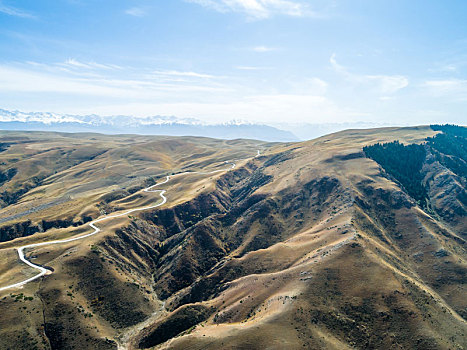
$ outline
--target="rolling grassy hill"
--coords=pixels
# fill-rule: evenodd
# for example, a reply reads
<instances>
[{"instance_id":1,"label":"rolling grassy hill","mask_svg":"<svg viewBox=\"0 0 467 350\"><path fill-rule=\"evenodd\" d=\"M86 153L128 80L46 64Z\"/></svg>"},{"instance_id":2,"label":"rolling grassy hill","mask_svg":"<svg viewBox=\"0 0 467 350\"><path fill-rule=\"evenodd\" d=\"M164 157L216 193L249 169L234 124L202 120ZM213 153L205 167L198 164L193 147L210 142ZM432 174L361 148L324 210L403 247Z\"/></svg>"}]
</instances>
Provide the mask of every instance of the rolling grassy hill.
<instances>
[{"instance_id":1,"label":"rolling grassy hill","mask_svg":"<svg viewBox=\"0 0 467 350\"><path fill-rule=\"evenodd\" d=\"M269 144L250 140L225 141L209 139L118 135L31 133L0 133L2 186L0 287L35 274L32 268L19 264L13 248L25 244L72 236L91 231L85 223L100 216L147 205L161 198L140 190L176 172L226 170L226 161L236 160L236 168L211 174L177 174L165 186L168 202L160 207L101 223L102 233L82 240L27 251L28 258L54 272L19 289L0 292L0 347L32 349L266 349L464 349L466 345L466 229L465 178L462 172L462 157L446 149L444 137L449 131L426 127L349 130L305 142ZM409 180L395 163L397 158L387 165L392 156L376 156L367 150L375 144L386 145L398 140L403 147L423 148L414 167L419 173ZM414 181L425 190L421 199L411 191Z\"/></svg>"}]
</instances>

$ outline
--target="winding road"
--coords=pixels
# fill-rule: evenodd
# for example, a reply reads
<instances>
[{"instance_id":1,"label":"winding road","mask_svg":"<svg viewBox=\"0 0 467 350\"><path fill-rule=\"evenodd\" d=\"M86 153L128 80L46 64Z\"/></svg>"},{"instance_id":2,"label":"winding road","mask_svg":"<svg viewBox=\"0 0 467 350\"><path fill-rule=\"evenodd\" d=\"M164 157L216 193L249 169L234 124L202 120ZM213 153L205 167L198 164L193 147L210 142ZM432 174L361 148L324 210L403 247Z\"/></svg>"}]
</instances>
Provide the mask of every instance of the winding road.
<instances>
[{"instance_id":1,"label":"winding road","mask_svg":"<svg viewBox=\"0 0 467 350\"><path fill-rule=\"evenodd\" d=\"M166 203L167 199L165 196L166 190L162 189L152 190L156 187L163 185L170 181L171 176L167 176L165 181L153 185L142 190L144 192L149 192L158 193L162 199L160 203L150 206L136 208L117 214L107 216L94 220L87 225L95 231L88 234L68 239L44 242L26 245L16 248L20 260L29 266L39 271L39 273L32 277L17 283L0 288L0 291L22 287L26 284L35 280L51 272L51 271L39 265L37 265L28 260L25 256L24 250L27 249L49 245L61 244L80 240L95 235L102 230L94 225L103 221L128 215L134 212L147 210L159 207ZM210 175L216 173L228 171L234 169L236 165L234 162L226 161L225 164L233 164L230 168L211 171L212 172L204 172L190 171L176 174L171 177L191 174L197 174ZM260 150L258 153L255 157L260 156Z\"/></svg>"}]
</instances>

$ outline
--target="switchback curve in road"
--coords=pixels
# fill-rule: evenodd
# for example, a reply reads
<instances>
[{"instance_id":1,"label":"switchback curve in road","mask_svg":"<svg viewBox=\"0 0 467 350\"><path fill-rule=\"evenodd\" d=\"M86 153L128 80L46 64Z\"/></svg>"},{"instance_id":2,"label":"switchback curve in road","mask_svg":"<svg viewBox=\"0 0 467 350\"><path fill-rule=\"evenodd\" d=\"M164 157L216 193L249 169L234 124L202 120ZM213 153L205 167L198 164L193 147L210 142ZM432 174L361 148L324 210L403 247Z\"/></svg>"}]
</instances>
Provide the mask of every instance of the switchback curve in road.
<instances>
[{"instance_id":1,"label":"switchback curve in road","mask_svg":"<svg viewBox=\"0 0 467 350\"><path fill-rule=\"evenodd\" d=\"M27 249L49 245L61 244L79 240L95 235L101 231L95 224L107 220L114 218L125 216L137 211L142 211L156 208L166 203L167 199L165 196L166 190L161 189L153 190L156 187L163 185L170 181L171 177L166 175L166 179L162 182L143 189L144 192L158 192L162 200L159 204L131 209L122 213L102 217L93 221L88 224L94 231L90 233L80 236L62 240L51 241L32 244L27 245L16 248L20 260L29 266L39 271L39 273L34 276L23 281L2 287L0 287L0 291L22 287L26 284L35 280L51 272L51 271L39 265L34 264L25 257L24 250ZM225 164L233 164L230 168L211 171L212 172L205 172L191 171L176 174L171 176L177 176L192 174L210 175L216 173L228 171L234 169L236 165L234 162L226 161Z\"/></svg>"}]
</instances>

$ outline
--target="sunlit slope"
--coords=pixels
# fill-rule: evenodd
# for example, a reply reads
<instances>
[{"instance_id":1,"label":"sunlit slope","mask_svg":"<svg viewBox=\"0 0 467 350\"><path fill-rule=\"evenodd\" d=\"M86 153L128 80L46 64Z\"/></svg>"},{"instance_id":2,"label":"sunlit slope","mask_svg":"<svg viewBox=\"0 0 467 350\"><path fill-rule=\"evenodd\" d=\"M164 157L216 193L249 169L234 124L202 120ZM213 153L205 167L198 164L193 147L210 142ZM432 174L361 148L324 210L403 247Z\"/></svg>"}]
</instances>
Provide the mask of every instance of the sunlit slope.
<instances>
[{"instance_id":1,"label":"sunlit slope","mask_svg":"<svg viewBox=\"0 0 467 350\"><path fill-rule=\"evenodd\" d=\"M248 157L255 152L260 142L241 140L224 141L205 138L148 137L131 135L109 136L94 134L77 134L1 132L0 143L4 148L1 157L0 173L4 175L0 185L0 241L4 241L38 232L42 232L53 227L65 227L82 224L114 208L108 208L108 201L126 197L162 176L187 169L198 170L222 165L224 161Z\"/></svg>"},{"instance_id":2,"label":"sunlit slope","mask_svg":"<svg viewBox=\"0 0 467 350\"><path fill-rule=\"evenodd\" d=\"M161 342L161 348L228 348L382 348L462 348L465 344L465 238L461 232L421 210L405 192L382 172L377 164L364 156L361 150L364 145L395 140L407 143L419 142L436 133L428 127L346 131L304 143L277 147L249 166L255 169L251 176L269 178L266 183L256 189L250 184L237 189L238 183L229 188L230 193L254 188L249 197L254 204L234 218L221 217L203 222L204 227L183 235L183 248L174 245L170 258L162 258L162 266L156 274L156 287L163 296L166 290L170 314L145 330L134 342L135 347L150 347ZM211 268L196 276L206 257L199 255L200 238L212 229L220 233L212 235L221 242L214 245L222 258ZM185 330L184 336L170 339L167 329ZM188 283L174 287L181 277L189 279ZM245 200L239 199L239 207L249 206Z\"/></svg>"},{"instance_id":3,"label":"sunlit slope","mask_svg":"<svg viewBox=\"0 0 467 350\"><path fill-rule=\"evenodd\" d=\"M54 273L17 291L7 292L0 305L6 316L0 322L2 344L27 348L133 349L144 348L204 349L318 349L375 348L464 349L466 344L465 237L465 215L454 216L447 222L440 213L424 210L374 161L365 157L362 149L365 145L396 140L406 143L418 143L437 133L428 127L344 131L303 143L266 145L248 141L233 142L186 138L143 141L156 144L139 160L131 160L128 166L138 177L120 181L123 186L108 194L113 184L98 186L98 193L88 192L86 181L106 181L112 173L104 173L106 156L101 155L91 161L104 160L86 168L93 175L76 185L70 183L81 169L65 169L52 176L44 186L44 192L61 193L60 180L78 203L67 210L73 218L99 214L99 210L116 211L150 203L154 197L138 190L148 181L150 166L162 174L189 170L224 169L226 160L238 159L235 169L208 175L196 174L176 176L166 185L168 202L160 208L112 220L103 224L101 233L88 239L58 246L34 249L29 255L35 262L52 268ZM2 243L0 252L7 263L1 268L2 283L32 272L17 265L11 248L26 243L69 236L87 230L85 224L77 227L51 228L46 232ZM106 151L118 162L124 163L138 147L118 145ZM21 330L12 323L24 319ZM439 173L438 164L433 163L432 173ZM436 193L442 190L442 184L436 182ZM253 158L257 149L262 149L261 156ZM34 300L17 296L20 292ZM187 143L187 148L173 145ZM85 198L94 205L84 205ZM164 168L152 162L167 164Z\"/></svg>"}]
</instances>

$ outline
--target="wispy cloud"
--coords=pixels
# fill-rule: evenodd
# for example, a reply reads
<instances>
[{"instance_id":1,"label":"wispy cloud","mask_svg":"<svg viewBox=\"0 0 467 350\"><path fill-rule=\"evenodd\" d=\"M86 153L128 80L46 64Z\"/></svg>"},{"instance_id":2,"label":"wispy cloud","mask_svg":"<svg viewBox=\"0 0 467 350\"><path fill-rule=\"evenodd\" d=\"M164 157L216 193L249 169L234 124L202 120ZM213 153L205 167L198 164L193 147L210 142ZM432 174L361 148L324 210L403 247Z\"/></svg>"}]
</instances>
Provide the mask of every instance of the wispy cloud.
<instances>
[{"instance_id":1,"label":"wispy cloud","mask_svg":"<svg viewBox=\"0 0 467 350\"><path fill-rule=\"evenodd\" d=\"M365 85L370 88L375 90L381 94L385 95L389 94L389 95L393 94L409 85L409 79L402 75L372 75L358 74L351 72L345 67L338 63L336 58L336 54L333 54L330 58L330 63L333 69L347 80L352 83L356 84Z\"/></svg>"},{"instance_id":2,"label":"wispy cloud","mask_svg":"<svg viewBox=\"0 0 467 350\"><path fill-rule=\"evenodd\" d=\"M422 85L430 94L435 97L448 97L454 100L463 101L467 101L467 80L459 79L445 79L441 80L431 80L425 81Z\"/></svg>"},{"instance_id":3,"label":"wispy cloud","mask_svg":"<svg viewBox=\"0 0 467 350\"><path fill-rule=\"evenodd\" d=\"M12 16L23 18L28 18L32 19L37 17L36 16L30 13L18 8L6 5L1 1L0 2L0 13L1 13Z\"/></svg>"},{"instance_id":4,"label":"wispy cloud","mask_svg":"<svg viewBox=\"0 0 467 350\"><path fill-rule=\"evenodd\" d=\"M345 75L346 75L350 74L348 73L346 68L338 63L336 57L337 56L335 53L331 55L330 59L330 63L333 68L336 72L341 73Z\"/></svg>"},{"instance_id":5,"label":"wispy cloud","mask_svg":"<svg viewBox=\"0 0 467 350\"><path fill-rule=\"evenodd\" d=\"M316 16L316 14L310 7L308 2L300 0L185 0L185 1L198 4L222 13L231 12L243 13L250 18L255 19L264 19L269 18L275 15L283 15L295 17Z\"/></svg>"},{"instance_id":6,"label":"wispy cloud","mask_svg":"<svg viewBox=\"0 0 467 350\"><path fill-rule=\"evenodd\" d=\"M328 90L329 84L325 81L319 78L315 77L307 79L305 79L306 89L315 93L324 94Z\"/></svg>"},{"instance_id":7,"label":"wispy cloud","mask_svg":"<svg viewBox=\"0 0 467 350\"><path fill-rule=\"evenodd\" d=\"M277 48L265 46L257 46L250 49L255 52L262 53L274 51L278 50L277 49Z\"/></svg>"},{"instance_id":8,"label":"wispy cloud","mask_svg":"<svg viewBox=\"0 0 467 350\"><path fill-rule=\"evenodd\" d=\"M59 65L69 67L81 69L120 69L123 68L117 65L109 64L104 64L93 62L82 62L77 60L73 58L69 58L63 63Z\"/></svg>"},{"instance_id":9,"label":"wispy cloud","mask_svg":"<svg viewBox=\"0 0 467 350\"><path fill-rule=\"evenodd\" d=\"M271 69L270 67L252 66L237 66L234 68L238 70L253 71L265 70L269 70Z\"/></svg>"},{"instance_id":10,"label":"wispy cloud","mask_svg":"<svg viewBox=\"0 0 467 350\"><path fill-rule=\"evenodd\" d=\"M106 74L109 70L102 70L96 75L85 74L89 67L85 64L80 64L72 61L72 64L82 69L82 74L65 70L59 65L50 66L32 63L24 65L0 65L0 92L5 93L55 93L76 96L84 95L93 97L120 98L143 101L147 100L168 99L186 95L196 97L200 94L224 93L230 91L229 87L218 84L185 81L177 82L168 82L161 79L150 78L139 72L128 78L122 78L113 74Z\"/></svg>"},{"instance_id":11,"label":"wispy cloud","mask_svg":"<svg viewBox=\"0 0 467 350\"><path fill-rule=\"evenodd\" d=\"M216 77L216 76L208 74L200 73L189 71L183 71L170 70L166 71L154 71L153 73L157 75L166 76L186 77L193 78L211 79Z\"/></svg>"},{"instance_id":12,"label":"wispy cloud","mask_svg":"<svg viewBox=\"0 0 467 350\"><path fill-rule=\"evenodd\" d=\"M184 81L188 81L216 79L224 78L224 76L210 74L191 71L167 70L160 70L138 69L132 67L106 63L100 63L93 61L83 61L72 58L68 58L66 61L53 64L45 64L32 61L27 61L21 66L28 66L44 72L55 73L60 71L80 75L84 77L95 76L104 77L114 73L117 74L134 74L139 75L143 79L147 79L152 81L157 80Z\"/></svg>"},{"instance_id":13,"label":"wispy cloud","mask_svg":"<svg viewBox=\"0 0 467 350\"><path fill-rule=\"evenodd\" d=\"M439 69L444 72L454 72L458 70L458 67L456 65L452 64L448 64L441 66Z\"/></svg>"},{"instance_id":14,"label":"wispy cloud","mask_svg":"<svg viewBox=\"0 0 467 350\"><path fill-rule=\"evenodd\" d=\"M307 94L280 94L258 95L251 95L237 98L233 97L224 101L192 102L186 100L173 103L169 102L153 103L132 103L124 102L120 104L100 106L78 112L83 113L115 114L115 113L147 115L175 115L181 117L193 117L208 122L214 123L235 119L243 119L268 124L281 123L286 118L292 118L296 122L325 122L330 120L339 121L347 121L355 119L356 112L352 110L341 109L330 100L324 97Z\"/></svg>"},{"instance_id":15,"label":"wispy cloud","mask_svg":"<svg viewBox=\"0 0 467 350\"><path fill-rule=\"evenodd\" d=\"M407 87L409 85L409 81L407 77L400 75L365 75L364 78L369 82L375 83L383 94L393 94L402 89Z\"/></svg>"},{"instance_id":16,"label":"wispy cloud","mask_svg":"<svg viewBox=\"0 0 467 350\"><path fill-rule=\"evenodd\" d=\"M124 12L127 14L136 17L142 17L146 15L146 11L143 9L139 7L133 7L128 9Z\"/></svg>"},{"instance_id":17,"label":"wispy cloud","mask_svg":"<svg viewBox=\"0 0 467 350\"><path fill-rule=\"evenodd\" d=\"M467 53L464 52L460 53L455 53L451 54L449 58L443 61L437 62L433 65L433 67L428 70L429 72L440 73L449 73L447 74L456 73L461 73L467 66Z\"/></svg>"},{"instance_id":18,"label":"wispy cloud","mask_svg":"<svg viewBox=\"0 0 467 350\"><path fill-rule=\"evenodd\" d=\"M89 112L106 114L175 115L182 117L194 116L207 121L230 120L234 117L262 122L278 122L291 115L296 120L305 121L332 118L344 119L350 116L341 110L328 97L318 95L326 89L327 83L321 79L313 78L307 80L304 88L288 93L271 92L267 94L259 93L260 90L250 89L227 76L221 76L191 71L165 70L142 70L124 69L124 79L121 70L97 69L93 67L108 67L104 64L83 62L71 58L64 63L49 65L32 62L20 64L0 64L0 100L8 100L9 96L28 96L36 105L35 109L48 109L46 99L53 95L54 102L58 96L64 101L71 101L66 107L69 112L83 113L83 100L88 100Z\"/></svg>"}]
</instances>

